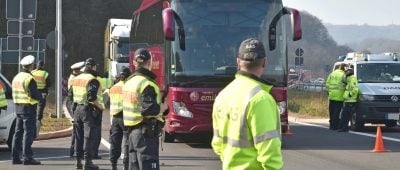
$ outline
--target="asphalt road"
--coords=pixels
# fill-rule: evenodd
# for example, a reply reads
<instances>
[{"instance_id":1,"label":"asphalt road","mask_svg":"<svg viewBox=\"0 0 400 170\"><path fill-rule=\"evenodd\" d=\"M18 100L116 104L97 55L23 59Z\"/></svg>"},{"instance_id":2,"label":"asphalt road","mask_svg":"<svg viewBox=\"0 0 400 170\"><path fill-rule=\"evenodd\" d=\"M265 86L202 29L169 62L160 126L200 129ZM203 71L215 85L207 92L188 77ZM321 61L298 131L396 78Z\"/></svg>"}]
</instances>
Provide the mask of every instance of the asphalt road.
<instances>
[{"instance_id":1,"label":"asphalt road","mask_svg":"<svg viewBox=\"0 0 400 170\"><path fill-rule=\"evenodd\" d=\"M332 170L372 170L399 169L400 165L400 128L388 129L383 127L383 134L386 138L384 142L386 148L391 150L391 152L381 153L374 153L370 152L374 146L376 127L368 127L364 132L358 133L342 133L331 131L326 128L326 122L316 123L310 124L305 121L302 122L291 122L291 129L294 134L290 136L284 136L283 154L285 163L284 169L293 170L319 170L323 169ZM207 143L195 143L198 139L203 138L198 136L192 136L184 139L179 142L171 144L163 144L163 148L160 152L161 169L174 170L190 169L197 170L220 170L221 164L218 158ZM0 146L0 170L14 169L31 170L54 169L61 170L74 169L74 159L68 156L68 146L71 138L58 139L45 141L36 141L33 146L35 158L39 159L43 165L35 166L11 165L10 159L10 151L3 145ZM110 169L110 164L108 158L108 150L107 145L109 120L106 115L103 120L103 135L104 139L101 148L103 159L93 161L103 169Z\"/></svg>"}]
</instances>

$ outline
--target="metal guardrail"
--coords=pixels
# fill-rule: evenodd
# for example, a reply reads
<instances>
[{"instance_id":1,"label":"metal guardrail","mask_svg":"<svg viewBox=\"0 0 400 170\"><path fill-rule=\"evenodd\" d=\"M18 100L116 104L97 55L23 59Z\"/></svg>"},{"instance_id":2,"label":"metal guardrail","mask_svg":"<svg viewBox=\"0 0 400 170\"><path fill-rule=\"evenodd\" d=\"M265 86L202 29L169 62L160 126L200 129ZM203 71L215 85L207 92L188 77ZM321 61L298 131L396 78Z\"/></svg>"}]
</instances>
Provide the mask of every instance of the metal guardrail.
<instances>
[{"instance_id":1,"label":"metal guardrail","mask_svg":"<svg viewBox=\"0 0 400 170\"><path fill-rule=\"evenodd\" d=\"M299 83L294 83L288 86L288 88L296 89L300 90L309 91L322 92L326 91L326 88L324 83L320 84L322 83L303 83L297 82Z\"/></svg>"}]
</instances>

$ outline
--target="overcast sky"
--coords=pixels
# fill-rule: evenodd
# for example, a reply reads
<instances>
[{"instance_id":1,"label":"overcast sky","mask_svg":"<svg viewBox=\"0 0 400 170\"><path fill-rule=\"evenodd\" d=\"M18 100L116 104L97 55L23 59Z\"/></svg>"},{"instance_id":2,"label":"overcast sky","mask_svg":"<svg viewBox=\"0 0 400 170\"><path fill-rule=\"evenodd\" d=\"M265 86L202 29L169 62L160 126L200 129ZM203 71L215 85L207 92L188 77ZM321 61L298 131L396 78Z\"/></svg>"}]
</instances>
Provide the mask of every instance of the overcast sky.
<instances>
[{"instance_id":1,"label":"overcast sky","mask_svg":"<svg viewBox=\"0 0 400 170\"><path fill-rule=\"evenodd\" d=\"M284 5L290 7L298 9L307 11L313 15L321 19L325 23L338 24L343 25L354 24L363 25L361 24L376 25L388 25L393 24L400 25L400 0L283 0Z\"/></svg>"}]
</instances>

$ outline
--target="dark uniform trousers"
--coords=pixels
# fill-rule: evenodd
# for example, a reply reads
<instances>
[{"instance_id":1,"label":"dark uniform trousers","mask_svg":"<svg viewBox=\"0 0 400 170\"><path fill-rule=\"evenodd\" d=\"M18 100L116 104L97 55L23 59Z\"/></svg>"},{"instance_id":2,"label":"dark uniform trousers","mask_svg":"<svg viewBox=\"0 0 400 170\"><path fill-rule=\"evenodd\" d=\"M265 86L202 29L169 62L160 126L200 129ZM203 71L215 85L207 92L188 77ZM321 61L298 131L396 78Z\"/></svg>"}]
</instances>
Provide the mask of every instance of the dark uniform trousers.
<instances>
[{"instance_id":1,"label":"dark uniform trousers","mask_svg":"<svg viewBox=\"0 0 400 170\"><path fill-rule=\"evenodd\" d=\"M95 109L91 106L87 106L79 104L78 104L75 111L74 112L74 124L75 132L76 144L75 142L76 156L79 158L83 158L83 156L87 159L92 159L94 155L93 147L95 143L96 131L97 126L96 121L100 113Z\"/></svg>"},{"instance_id":2,"label":"dark uniform trousers","mask_svg":"<svg viewBox=\"0 0 400 170\"><path fill-rule=\"evenodd\" d=\"M31 146L35 137L36 129L36 118L37 120L36 110L34 106L32 105L26 105L24 108L24 112L22 113L17 113L16 116L16 122L15 131L12 143L12 152L13 160L19 160L20 158L20 153L22 152L23 159L26 161L32 159L33 154Z\"/></svg>"},{"instance_id":3,"label":"dark uniform trousers","mask_svg":"<svg viewBox=\"0 0 400 170\"><path fill-rule=\"evenodd\" d=\"M155 127L155 124L149 123L144 122L132 127L129 127L129 131L131 131L129 135L129 170L160 170L159 163L159 140L160 128ZM153 121L156 122L158 121Z\"/></svg>"},{"instance_id":4,"label":"dark uniform trousers","mask_svg":"<svg viewBox=\"0 0 400 170\"><path fill-rule=\"evenodd\" d=\"M110 130L110 145L111 143L110 150L110 159L111 163L117 163L118 160L121 155L121 149L122 141L124 141L123 149L124 153L123 162L124 165L128 166L129 160L128 158L129 150L128 140L129 136L128 132L123 123L123 116L122 112L121 112L116 115L113 116L112 122Z\"/></svg>"},{"instance_id":5,"label":"dark uniform trousers","mask_svg":"<svg viewBox=\"0 0 400 170\"><path fill-rule=\"evenodd\" d=\"M340 124L339 128L344 130L348 130L349 129L348 124L351 117L354 112L355 112L356 108L356 102L344 102L344 105L341 113Z\"/></svg>"},{"instance_id":6,"label":"dark uniform trousers","mask_svg":"<svg viewBox=\"0 0 400 170\"><path fill-rule=\"evenodd\" d=\"M99 156L98 153L101 141L102 125L102 111L98 111L99 115L97 116L95 122L96 120L96 126L95 139L93 147L94 146L93 150L94 148L94 155L95 157Z\"/></svg>"},{"instance_id":7,"label":"dark uniform trousers","mask_svg":"<svg viewBox=\"0 0 400 170\"><path fill-rule=\"evenodd\" d=\"M37 118L38 117L37 119L40 121L42 120L44 111L46 104L46 97L47 95L44 96L42 95L43 96L42 98L43 100L38 102L40 103L37 105L38 114ZM42 94L44 93L40 93Z\"/></svg>"},{"instance_id":8,"label":"dark uniform trousers","mask_svg":"<svg viewBox=\"0 0 400 170\"><path fill-rule=\"evenodd\" d=\"M333 130L337 130L339 127L340 120L339 118L341 110L343 105L343 101L339 101L329 100L329 112L330 118L329 122L330 124L329 129Z\"/></svg>"}]
</instances>

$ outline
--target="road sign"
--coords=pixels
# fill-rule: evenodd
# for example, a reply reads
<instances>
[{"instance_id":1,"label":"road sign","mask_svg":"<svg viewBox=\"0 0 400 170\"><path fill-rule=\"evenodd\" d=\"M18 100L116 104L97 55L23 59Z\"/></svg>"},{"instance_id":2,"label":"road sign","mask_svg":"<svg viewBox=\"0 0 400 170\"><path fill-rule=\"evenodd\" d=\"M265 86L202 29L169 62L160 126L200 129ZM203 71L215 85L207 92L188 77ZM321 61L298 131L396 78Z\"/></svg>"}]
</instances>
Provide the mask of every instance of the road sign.
<instances>
[{"instance_id":1,"label":"road sign","mask_svg":"<svg viewBox=\"0 0 400 170\"><path fill-rule=\"evenodd\" d=\"M20 19L20 2L22 1L22 11L23 11L22 15L22 19L25 20L35 20L36 18L37 4L37 0L8 0L6 2L6 19Z\"/></svg>"},{"instance_id":2,"label":"road sign","mask_svg":"<svg viewBox=\"0 0 400 170\"><path fill-rule=\"evenodd\" d=\"M305 51L301 48L297 48L295 52L296 56L300 56L298 57L303 56L304 52Z\"/></svg>"},{"instance_id":3,"label":"road sign","mask_svg":"<svg viewBox=\"0 0 400 170\"><path fill-rule=\"evenodd\" d=\"M17 36L11 36L7 37L7 50L10 51L18 51L19 49L19 37ZM34 49L34 38L32 37L22 37L22 51L33 51Z\"/></svg>"},{"instance_id":4,"label":"road sign","mask_svg":"<svg viewBox=\"0 0 400 170\"><path fill-rule=\"evenodd\" d=\"M1 57L2 55L2 59L1 63L8 64L17 64L19 63L18 58L19 60L19 52L17 51L2 51ZM27 55L32 55L34 56L36 61L41 60L45 61L45 52L22 52L22 58ZM38 56L40 57L37 57Z\"/></svg>"},{"instance_id":5,"label":"road sign","mask_svg":"<svg viewBox=\"0 0 400 170\"><path fill-rule=\"evenodd\" d=\"M47 34L46 39L47 45L50 47L48 48L55 49L55 34L56 36L55 31L51 31L51 32ZM65 38L63 34L62 37L62 47L65 43Z\"/></svg>"},{"instance_id":6,"label":"road sign","mask_svg":"<svg viewBox=\"0 0 400 170\"><path fill-rule=\"evenodd\" d=\"M34 21L23 21L22 24L22 32L23 36L33 36L35 31L34 32L35 25ZM7 22L7 34L10 35L18 35L19 33L19 26L20 22L17 20L10 20L8 21Z\"/></svg>"}]
</instances>

